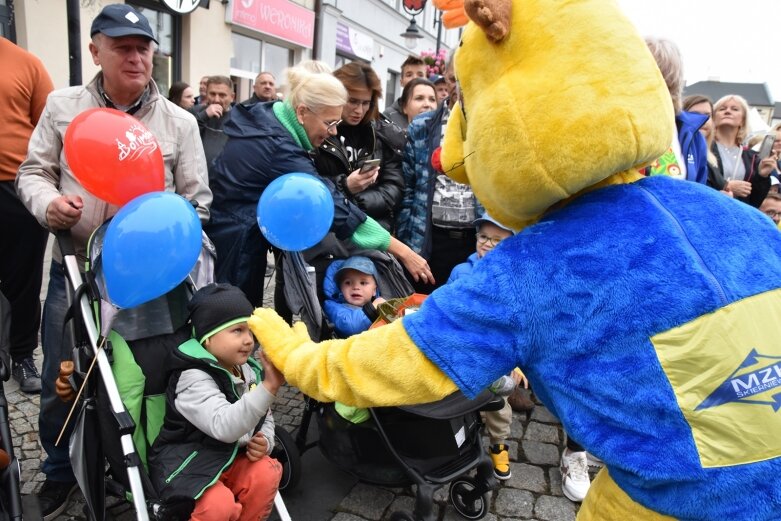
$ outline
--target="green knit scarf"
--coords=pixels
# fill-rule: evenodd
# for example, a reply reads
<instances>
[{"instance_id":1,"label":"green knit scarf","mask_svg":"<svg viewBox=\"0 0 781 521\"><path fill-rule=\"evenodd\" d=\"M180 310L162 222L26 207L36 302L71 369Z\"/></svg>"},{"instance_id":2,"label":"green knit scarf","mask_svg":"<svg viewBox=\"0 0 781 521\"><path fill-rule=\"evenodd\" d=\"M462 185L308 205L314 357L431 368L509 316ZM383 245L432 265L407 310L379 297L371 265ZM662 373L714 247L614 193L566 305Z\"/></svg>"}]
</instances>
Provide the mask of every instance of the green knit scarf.
<instances>
[{"instance_id":1,"label":"green knit scarf","mask_svg":"<svg viewBox=\"0 0 781 521\"><path fill-rule=\"evenodd\" d=\"M308 151L313 148L304 128L298 121L296 115L295 111L291 105L286 102L280 101L274 103L272 107L274 114L278 120L286 129L299 146Z\"/></svg>"}]
</instances>

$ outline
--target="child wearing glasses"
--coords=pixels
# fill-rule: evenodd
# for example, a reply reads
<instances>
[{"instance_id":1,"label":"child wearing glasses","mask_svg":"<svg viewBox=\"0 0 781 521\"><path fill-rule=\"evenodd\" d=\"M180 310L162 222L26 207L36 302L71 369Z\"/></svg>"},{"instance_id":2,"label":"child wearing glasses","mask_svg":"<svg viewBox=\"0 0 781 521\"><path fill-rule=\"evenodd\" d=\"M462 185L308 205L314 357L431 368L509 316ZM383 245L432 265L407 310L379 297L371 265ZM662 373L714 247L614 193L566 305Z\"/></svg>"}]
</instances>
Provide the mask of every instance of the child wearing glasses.
<instances>
[{"instance_id":1,"label":"child wearing glasses","mask_svg":"<svg viewBox=\"0 0 781 521\"><path fill-rule=\"evenodd\" d=\"M512 419L512 408L506 400L502 410L485 413L486 428L490 441L489 453L494 466L494 475L501 480L508 480L511 476L510 464L507 441L511 432L510 427ZM513 235L514 231L498 222L485 212L482 216L474 221L476 228L476 252L469 256L467 261L454 267L448 280L448 284L467 275L471 272L477 262L487 254L501 241ZM522 381L526 387L525 378L519 371L515 370L510 375L506 375L496 381L491 385L490 390L501 396L509 396ZM534 403L527 398L530 404Z\"/></svg>"}]
</instances>

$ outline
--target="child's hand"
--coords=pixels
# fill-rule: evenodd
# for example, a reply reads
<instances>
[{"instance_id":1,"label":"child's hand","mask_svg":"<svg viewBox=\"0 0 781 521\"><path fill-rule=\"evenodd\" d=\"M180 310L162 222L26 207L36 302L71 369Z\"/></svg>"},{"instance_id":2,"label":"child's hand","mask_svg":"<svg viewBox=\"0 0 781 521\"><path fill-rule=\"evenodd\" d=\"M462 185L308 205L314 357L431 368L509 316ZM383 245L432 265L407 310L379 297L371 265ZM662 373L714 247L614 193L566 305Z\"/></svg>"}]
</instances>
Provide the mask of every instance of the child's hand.
<instances>
[{"instance_id":1,"label":"child's hand","mask_svg":"<svg viewBox=\"0 0 781 521\"><path fill-rule=\"evenodd\" d=\"M249 461L254 462L260 460L267 454L269 445L267 440L262 432L257 432L248 442L246 450L246 454Z\"/></svg>"},{"instance_id":2,"label":"child's hand","mask_svg":"<svg viewBox=\"0 0 781 521\"><path fill-rule=\"evenodd\" d=\"M378 298L374 299L372 303L375 308L379 307L378 306L386 301L385 299L381 297L376 297Z\"/></svg>"},{"instance_id":3,"label":"child's hand","mask_svg":"<svg viewBox=\"0 0 781 521\"><path fill-rule=\"evenodd\" d=\"M516 385L520 385L522 383L524 388L528 390L528 380L520 369L516 368L511 372L511 376Z\"/></svg>"},{"instance_id":4,"label":"child's hand","mask_svg":"<svg viewBox=\"0 0 781 521\"><path fill-rule=\"evenodd\" d=\"M276 395L278 390L285 382L284 376L268 358L263 351L259 351L259 357L264 370L264 376L263 385L271 394Z\"/></svg>"}]
</instances>

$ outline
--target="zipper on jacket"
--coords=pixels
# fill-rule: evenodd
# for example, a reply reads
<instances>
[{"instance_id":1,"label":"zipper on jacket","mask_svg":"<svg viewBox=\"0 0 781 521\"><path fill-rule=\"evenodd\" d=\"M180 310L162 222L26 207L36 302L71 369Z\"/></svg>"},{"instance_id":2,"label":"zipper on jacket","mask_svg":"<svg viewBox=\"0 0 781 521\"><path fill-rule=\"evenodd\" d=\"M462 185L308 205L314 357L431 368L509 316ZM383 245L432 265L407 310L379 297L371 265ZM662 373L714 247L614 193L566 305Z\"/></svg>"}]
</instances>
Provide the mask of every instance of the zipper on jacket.
<instances>
[{"instance_id":1,"label":"zipper on jacket","mask_svg":"<svg viewBox=\"0 0 781 521\"><path fill-rule=\"evenodd\" d=\"M220 477L227 469L233 462L236 456L239 447L237 441L234 445L233 451L227 462L223 466L212 480L206 485L196 494L194 499L198 500L205 490L206 490L218 481Z\"/></svg>"},{"instance_id":2,"label":"zipper on jacket","mask_svg":"<svg viewBox=\"0 0 781 521\"><path fill-rule=\"evenodd\" d=\"M196 450L189 455L180 465L180 466L164 480L166 484L170 483L176 476L180 474L193 459L197 456L199 451Z\"/></svg>"},{"instance_id":3,"label":"zipper on jacket","mask_svg":"<svg viewBox=\"0 0 781 521\"><path fill-rule=\"evenodd\" d=\"M331 155L336 157L340 161L347 171L345 175L349 175L352 171L352 165L349 160L346 154L344 154L341 143L338 142L338 136L337 139L337 144L334 144L334 141L330 141L330 138L326 140L322 149L322 150Z\"/></svg>"},{"instance_id":4,"label":"zipper on jacket","mask_svg":"<svg viewBox=\"0 0 781 521\"><path fill-rule=\"evenodd\" d=\"M716 290L721 300L723 307L729 304L723 287L712 272L707 266L705 262L695 247L691 243L684 229L678 220L658 199L653 193L644 187L640 186L648 195L651 202L667 216L673 222L679 233L680 237L684 238L690 249L693 253L704 273L711 282L712 287Z\"/></svg>"}]
</instances>

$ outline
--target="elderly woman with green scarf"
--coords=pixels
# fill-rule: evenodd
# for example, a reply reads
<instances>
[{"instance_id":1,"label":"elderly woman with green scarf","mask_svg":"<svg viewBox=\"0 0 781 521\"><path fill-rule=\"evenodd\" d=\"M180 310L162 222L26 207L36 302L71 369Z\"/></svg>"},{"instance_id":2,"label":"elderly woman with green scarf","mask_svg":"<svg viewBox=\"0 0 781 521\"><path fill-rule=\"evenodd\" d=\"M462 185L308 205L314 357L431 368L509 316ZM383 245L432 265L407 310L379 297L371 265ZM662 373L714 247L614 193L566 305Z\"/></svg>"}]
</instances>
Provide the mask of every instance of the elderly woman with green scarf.
<instances>
[{"instance_id":1,"label":"elderly woman with green scarf","mask_svg":"<svg viewBox=\"0 0 781 521\"><path fill-rule=\"evenodd\" d=\"M268 243L259 230L256 218L256 206L263 191L274 179L291 172L309 173L321 179L330 190L334 200L334 217L331 229L339 239L350 239L357 247L387 251L397 257L410 273L423 280L434 280L426 261L397 239L340 193L330 180L320 178L311 155L329 135L335 134L348 95L341 82L331 75L328 67L317 62L305 62L287 71L287 82L290 89L285 101L276 101L245 106L237 104L223 128L228 140L221 154L214 162L216 175L211 187L214 197L211 209L211 219L205 230L217 248L217 280L235 285L242 289L254 305L261 306Z\"/></svg>"}]
</instances>

